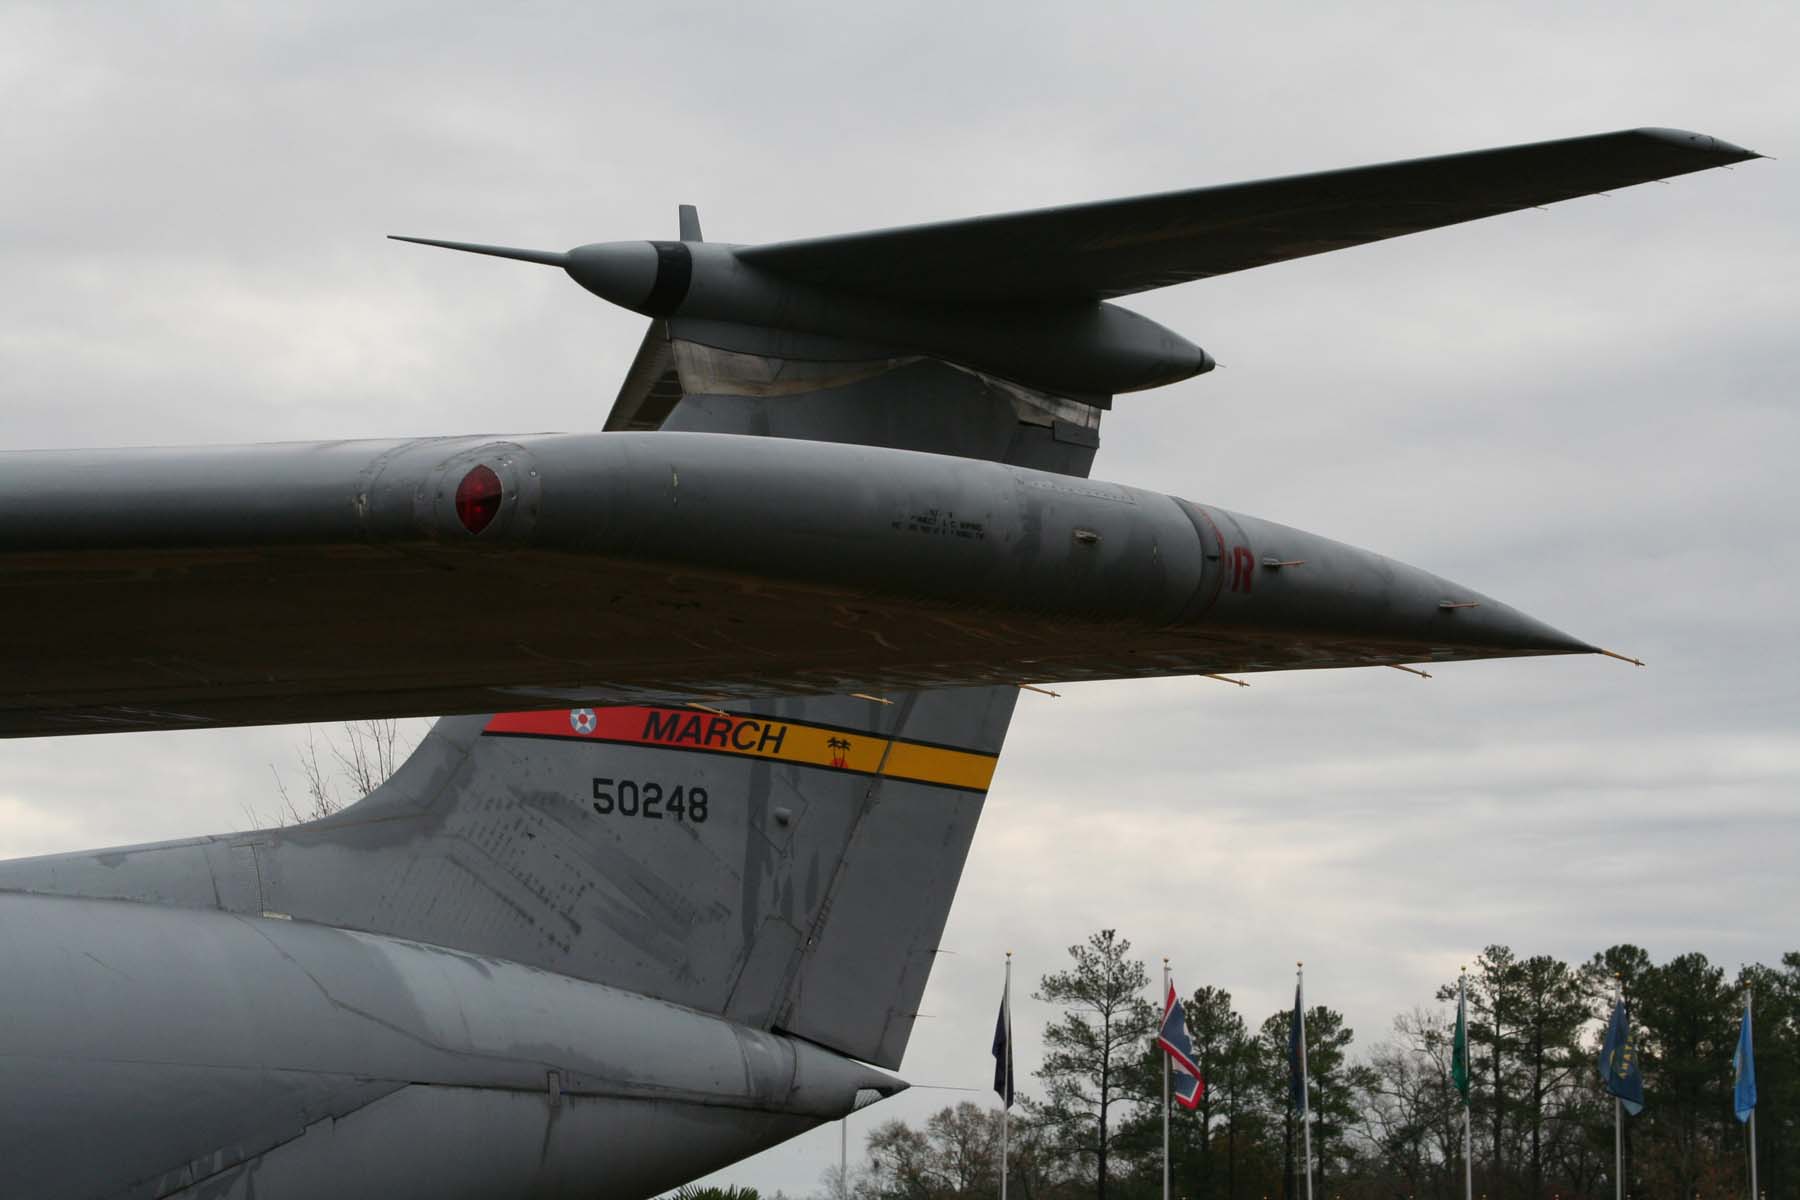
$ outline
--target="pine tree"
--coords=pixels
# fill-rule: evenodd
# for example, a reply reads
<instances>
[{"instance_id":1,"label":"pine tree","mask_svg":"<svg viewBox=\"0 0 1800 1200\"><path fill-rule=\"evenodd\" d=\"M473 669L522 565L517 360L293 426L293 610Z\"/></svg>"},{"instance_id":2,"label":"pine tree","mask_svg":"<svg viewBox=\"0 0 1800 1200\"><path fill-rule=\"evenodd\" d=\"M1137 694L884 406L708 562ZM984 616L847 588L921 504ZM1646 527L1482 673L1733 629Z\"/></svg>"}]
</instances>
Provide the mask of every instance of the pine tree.
<instances>
[{"instance_id":1,"label":"pine tree","mask_svg":"<svg viewBox=\"0 0 1800 1200\"><path fill-rule=\"evenodd\" d=\"M1477 1173L1485 1177L1485 1184L1478 1180L1477 1189L1498 1200L1508 1195L1506 1170L1509 1114L1519 1045L1516 1027L1520 1008L1520 963L1509 947L1497 944L1486 947L1468 976L1468 1000L1472 1114L1478 1122L1484 1114L1490 1153L1486 1169ZM1454 982L1439 987L1436 999L1454 1003L1457 986Z\"/></svg>"},{"instance_id":2,"label":"pine tree","mask_svg":"<svg viewBox=\"0 0 1800 1200\"><path fill-rule=\"evenodd\" d=\"M1518 1093L1523 1103L1522 1117L1529 1144L1530 1196L1545 1195L1545 1140L1551 1121L1560 1119L1561 1102L1573 1087L1578 1073L1586 1064L1586 1055L1581 1043L1581 1030L1592 1013L1578 974L1562 961L1546 956L1535 956L1518 963L1515 978L1517 989L1517 1038L1520 1079Z\"/></svg>"},{"instance_id":3,"label":"pine tree","mask_svg":"<svg viewBox=\"0 0 1800 1200\"><path fill-rule=\"evenodd\" d=\"M1193 1200L1211 1200L1231 1194L1235 1168L1236 1116L1246 1101L1248 1032L1242 1019L1232 1010L1230 993L1214 987L1199 987L1183 1005L1195 1057L1205 1082L1195 1111L1173 1106L1170 1125L1171 1180L1179 1194ZM1154 1177L1160 1193L1162 1130L1162 1080L1166 1056L1151 1038L1123 1090L1140 1103L1139 1112L1120 1133L1119 1148L1140 1160L1140 1176L1147 1181Z\"/></svg>"},{"instance_id":4,"label":"pine tree","mask_svg":"<svg viewBox=\"0 0 1800 1200\"><path fill-rule=\"evenodd\" d=\"M1156 1027L1156 1012L1142 994L1151 981L1142 961L1129 958L1130 943L1108 928L1090 936L1086 943L1069 947L1073 968L1044 976L1035 998L1064 1007L1067 1011L1044 1030L1045 1058L1038 1076L1045 1081L1048 1098L1041 1115L1070 1155L1093 1163L1097 1200L1107 1200L1117 1106L1130 1067Z\"/></svg>"},{"instance_id":5,"label":"pine tree","mask_svg":"<svg viewBox=\"0 0 1800 1200\"><path fill-rule=\"evenodd\" d=\"M1231 1155L1231 1112L1241 1101L1243 1062L1248 1035L1244 1020L1233 1010L1231 994L1223 989L1203 985L1194 992L1185 1010L1197 1064L1201 1068L1206 1085L1195 1114L1201 1131L1199 1163L1193 1196L1211 1200L1221 1192L1212 1154L1215 1124L1225 1123L1227 1136L1227 1156Z\"/></svg>"},{"instance_id":6,"label":"pine tree","mask_svg":"<svg viewBox=\"0 0 1800 1200\"><path fill-rule=\"evenodd\" d=\"M1756 1120L1760 1188L1769 1196L1791 1197L1800 1191L1800 953L1784 954L1779 967L1751 966L1741 971L1735 986L1739 995L1746 986L1753 989L1755 1001L1755 1060L1758 1096ZM1744 1145L1741 1135L1735 1136L1727 1129L1727 1144Z\"/></svg>"},{"instance_id":7,"label":"pine tree","mask_svg":"<svg viewBox=\"0 0 1800 1200\"><path fill-rule=\"evenodd\" d=\"M1648 1190L1658 1195L1691 1196L1716 1173L1731 1167L1718 1161L1728 1122L1736 1126L1730 1107L1730 1063L1736 1035L1737 998L1725 982L1723 971L1698 953L1688 953L1645 972L1631 1012L1640 1029L1640 1054L1646 1082L1647 1104L1642 1118L1651 1137L1651 1146L1639 1148L1639 1168Z\"/></svg>"}]
</instances>

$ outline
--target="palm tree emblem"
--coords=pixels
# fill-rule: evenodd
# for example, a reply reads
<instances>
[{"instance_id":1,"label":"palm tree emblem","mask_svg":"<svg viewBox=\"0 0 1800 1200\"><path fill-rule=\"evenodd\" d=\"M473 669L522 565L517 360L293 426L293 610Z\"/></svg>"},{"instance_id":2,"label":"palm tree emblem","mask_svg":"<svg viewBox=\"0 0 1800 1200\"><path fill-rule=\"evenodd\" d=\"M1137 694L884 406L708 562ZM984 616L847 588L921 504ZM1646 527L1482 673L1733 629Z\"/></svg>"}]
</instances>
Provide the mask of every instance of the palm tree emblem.
<instances>
[{"instance_id":1,"label":"palm tree emblem","mask_svg":"<svg viewBox=\"0 0 1800 1200\"><path fill-rule=\"evenodd\" d=\"M837 736L831 736L827 742L827 746L831 753L830 765L841 769L847 765L846 756L851 744L850 740Z\"/></svg>"}]
</instances>

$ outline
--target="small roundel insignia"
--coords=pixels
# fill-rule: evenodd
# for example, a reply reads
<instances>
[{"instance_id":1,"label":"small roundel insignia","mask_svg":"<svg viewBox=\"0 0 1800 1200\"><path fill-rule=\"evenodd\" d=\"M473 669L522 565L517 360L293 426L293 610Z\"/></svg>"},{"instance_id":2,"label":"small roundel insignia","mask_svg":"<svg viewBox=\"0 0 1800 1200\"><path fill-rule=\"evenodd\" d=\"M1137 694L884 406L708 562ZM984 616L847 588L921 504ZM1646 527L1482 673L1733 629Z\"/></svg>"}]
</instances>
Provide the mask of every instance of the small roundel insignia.
<instances>
[{"instance_id":1,"label":"small roundel insignia","mask_svg":"<svg viewBox=\"0 0 1800 1200\"><path fill-rule=\"evenodd\" d=\"M589 707L571 710L570 717L571 728L578 734L591 734L595 731L597 721L595 711Z\"/></svg>"}]
</instances>

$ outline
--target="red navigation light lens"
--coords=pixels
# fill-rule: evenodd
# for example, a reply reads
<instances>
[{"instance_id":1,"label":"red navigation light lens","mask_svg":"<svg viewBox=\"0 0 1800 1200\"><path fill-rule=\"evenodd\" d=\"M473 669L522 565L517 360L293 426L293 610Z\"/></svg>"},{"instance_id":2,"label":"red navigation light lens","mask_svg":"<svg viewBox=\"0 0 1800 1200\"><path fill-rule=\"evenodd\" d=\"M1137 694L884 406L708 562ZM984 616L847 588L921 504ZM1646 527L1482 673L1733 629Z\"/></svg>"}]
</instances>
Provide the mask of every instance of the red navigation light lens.
<instances>
[{"instance_id":1,"label":"red navigation light lens","mask_svg":"<svg viewBox=\"0 0 1800 1200\"><path fill-rule=\"evenodd\" d=\"M471 534L479 534L490 524L499 511L503 496L501 480L487 465L477 465L464 476L455 493L455 510L460 521Z\"/></svg>"}]
</instances>

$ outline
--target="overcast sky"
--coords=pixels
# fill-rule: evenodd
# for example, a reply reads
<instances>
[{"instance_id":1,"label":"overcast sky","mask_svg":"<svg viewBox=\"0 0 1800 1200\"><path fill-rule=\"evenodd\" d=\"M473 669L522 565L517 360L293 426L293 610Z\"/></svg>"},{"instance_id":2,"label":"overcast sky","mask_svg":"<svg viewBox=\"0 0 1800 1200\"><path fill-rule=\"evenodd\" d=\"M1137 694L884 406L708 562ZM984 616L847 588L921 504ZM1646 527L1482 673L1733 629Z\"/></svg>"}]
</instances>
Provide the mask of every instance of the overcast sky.
<instances>
[{"instance_id":1,"label":"overcast sky","mask_svg":"<svg viewBox=\"0 0 1800 1200\"><path fill-rule=\"evenodd\" d=\"M1578 636L1648 659L1646 671L1598 658L1443 666L1429 683L1388 670L1259 676L1247 691L1201 679L1069 687L1061 700L1024 695L903 1073L917 1083L982 1088L1003 950L1017 951L1022 1076L1038 1064L1033 984L1092 929L1115 925L1149 959L1171 955L1181 987L1227 986L1253 1024L1291 997L1293 961L1307 960L1310 998L1343 1009L1365 1047L1489 942L1574 958L1628 940L1658 956L1699 949L1730 969L1797 949L1800 638L1794 630L1800 321L1800 9L1791 4L941 5L0 5L0 446L18 448L598 429L641 332L641 319L598 303L557 272L395 245L389 231L556 248L597 240L674 236L676 204L697 203L709 239L751 243L1650 125L1696 128L1780 158L1176 288L1128 302L1208 348L1225 369L1115 406L1094 475L1225 505L1377 550L1483 590ZM270 765L292 763L297 729L0 742L0 855L32 854L249 827L245 808L273 809ZM837 1151L828 1129L727 1172L724 1178L805 1193ZM920 1090L856 1117L853 1136L889 1114L919 1118L958 1093Z\"/></svg>"}]
</instances>

